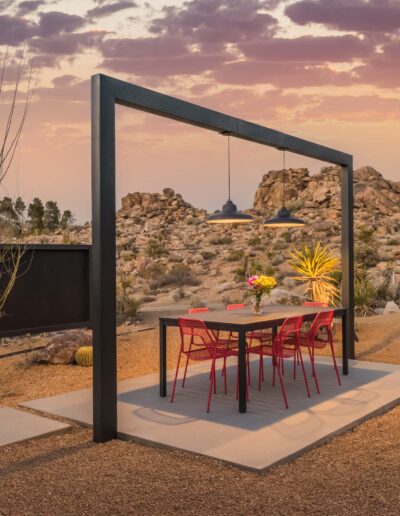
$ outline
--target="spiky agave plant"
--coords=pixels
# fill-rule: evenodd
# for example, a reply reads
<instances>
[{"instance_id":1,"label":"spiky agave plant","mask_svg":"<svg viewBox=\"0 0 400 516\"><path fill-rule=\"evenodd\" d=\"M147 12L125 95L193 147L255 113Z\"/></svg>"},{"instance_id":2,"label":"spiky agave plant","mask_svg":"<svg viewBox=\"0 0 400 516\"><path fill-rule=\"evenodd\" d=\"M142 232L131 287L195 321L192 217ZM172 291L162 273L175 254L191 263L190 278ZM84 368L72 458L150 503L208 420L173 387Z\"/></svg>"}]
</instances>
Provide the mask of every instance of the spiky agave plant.
<instances>
[{"instance_id":1,"label":"spiky agave plant","mask_svg":"<svg viewBox=\"0 0 400 516\"><path fill-rule=\"evenodd\" d=\"M291 254L291 259L289 262L292 268L300 275L293 278L305 284L305 291L313 300L335 305L339 299L340 293L338 282L332 275L339 270L340 262L339 258L334 255L328 246L322 247L320 241L314 246L308 247L306 244L302 250L294 250Z\"/></svg>"}]
</instances>

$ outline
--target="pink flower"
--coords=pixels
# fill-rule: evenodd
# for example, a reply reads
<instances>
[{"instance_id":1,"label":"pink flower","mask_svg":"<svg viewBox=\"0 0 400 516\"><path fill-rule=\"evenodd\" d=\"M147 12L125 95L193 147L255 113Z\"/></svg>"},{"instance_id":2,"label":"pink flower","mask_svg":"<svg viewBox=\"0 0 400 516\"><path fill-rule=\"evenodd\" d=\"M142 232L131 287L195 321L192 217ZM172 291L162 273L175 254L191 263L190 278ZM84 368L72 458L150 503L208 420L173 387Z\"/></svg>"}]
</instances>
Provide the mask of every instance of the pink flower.
<instances>
[{"instance_id":1,"label":"pink flower","mask_svg":"<svg viewBox=\"0 0 400 516\"><path fill-rule=\"evenodd\" d=\"M254 282L254 281L258 279L258 275L254 275L250 277L247 282L249 286L252 286Z\"/></svg>"}]
</instances>

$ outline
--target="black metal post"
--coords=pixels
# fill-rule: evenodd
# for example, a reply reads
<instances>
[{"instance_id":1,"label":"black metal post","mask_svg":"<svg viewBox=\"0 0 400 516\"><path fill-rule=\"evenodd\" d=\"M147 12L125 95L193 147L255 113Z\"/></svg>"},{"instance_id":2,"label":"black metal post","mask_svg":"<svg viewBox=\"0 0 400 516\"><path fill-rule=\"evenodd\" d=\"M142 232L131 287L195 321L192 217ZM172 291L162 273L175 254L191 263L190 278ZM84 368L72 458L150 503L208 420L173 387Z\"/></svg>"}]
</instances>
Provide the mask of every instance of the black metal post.
<instances>
[{"instance_id":1,"label":"black metal post","mask_svg":"<svg viewBox=\"0 0 400 516\"><path fill-rule=\"evenodd\" d=\"M117 437L117 386L116 363L116 253L115 230L115 102L104 76L97 75L92 78L92 237L93 241L92 258L92 312L94 357L93 380L93 430L95 442L104 442Z\"/></svg>"},{"instance_id":2,"label":"black metal post","mask_svg":"<svg viewBox=\"0 0 400 516\"><path fill-rule=\"evenodd\" d=\"M353 212L353 172L352 159L350 159L346 165L342 165L341 170L341 233L342 237L341 246L342 276L342 304L346 310L346 314L343 318L343 335L345 352L343 358L343 373L347 375L348 369L348 358L355 359L354 336L354 257Z\"/></svg>"},{"instance_id":3,"label":"black metal post","mask_svg":"<svg viewBox=\"0 0 400 516\"><path fill-rule=\"evenodd\" d=\"M167 376L166 355L167 351L166 346L167 345L166 338L167 328L164 322L160 318L159 327L159 334L160 356L160 363L159 368L160 380L160 396L165 397L167 394Z\"/></svg>"},{"instance_id":4,"label":"black metal post","mask_svg":"<svg viewBox=\"0 0 400 516\"><path fill-rule=\"evenodd\" d=\"M238 332L239 334L239 351L238 362L239 384L239 413L245 413L247 409L246 406L247 377L246 372L246 331L242 329Z\"/></svg>"}]
</instances>

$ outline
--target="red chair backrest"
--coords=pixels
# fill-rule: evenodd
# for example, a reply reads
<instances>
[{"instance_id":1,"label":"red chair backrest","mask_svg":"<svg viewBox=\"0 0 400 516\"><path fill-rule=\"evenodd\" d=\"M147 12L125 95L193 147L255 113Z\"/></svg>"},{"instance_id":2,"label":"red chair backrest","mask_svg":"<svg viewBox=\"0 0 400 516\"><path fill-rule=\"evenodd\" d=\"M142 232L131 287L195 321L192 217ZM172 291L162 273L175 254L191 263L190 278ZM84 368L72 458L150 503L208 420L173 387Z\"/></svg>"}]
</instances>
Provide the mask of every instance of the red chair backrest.
<instances>
[{"instance_id":1,"label":"red chair backrest","mask_svg":"<svg viewBox=\"0 0 400 516\"><path fill-rule=\"evenodd\" d=\"M226 306L226 310L233 310L245 308L246 305L243 303L239 304L230 304Z\"/></svg>"},{"instance_id":2,"label":"red chair backrest","mask_svg":"<svg viewBox=\"0 0 400 516\"><path fill-rule=\"evenodd\" d=\"M298 337L300 334L303 318L302 316L297 316L291 317L285 319L283 323L278 332L273 344L277 353L285 342L288 337Z\"/></svg>"},{"instance_id":3,"label":"red chair backrest","mask_svg":"<svg viewBox=\"0 0 400 516\"><path fill-rule=\"evenodd\" d=\"M329 306L327 303L314 301L307 301L303 303L302 306L307 307L327 307Z\"/></svg>"},{"instance_id":4,"label":"red chair backrest","mask_svg":"<svg viewBox=\"0 0 400 516\"><path fill-rule=\"evenodd\" d=\"M200 307L198 308L194 308L188 309L188 314L192 314L197 313L210 311L208 307Z\"/></svg>"},{"instance_id":5,"label":"red chair backrest","mask_svg":"<svg viewBox=\"0 0 400 516\"><path fill-rule=\"evenodd\" d=\"M308 335L309 339L312 340L316 338L318 333L321 329L326 329L328 336L331 332L332 324L334 313L333 309L328 311L319 312L315 317L311 325Z\"/></svg>"},{"instance_id":6,"label":"red chair backrest","mask_svg":"<svg viewBox=\"0 0 400 516\"><path fill-rule=\"evenodd\" d=\"M181 348L184 353L190 350L192 346L196 346L208 349L211 357L216 349L217 343L211 331L207 327L203 321L197 319L179 318L178 321L181 337Z\"/></svg>"}]
</instances>

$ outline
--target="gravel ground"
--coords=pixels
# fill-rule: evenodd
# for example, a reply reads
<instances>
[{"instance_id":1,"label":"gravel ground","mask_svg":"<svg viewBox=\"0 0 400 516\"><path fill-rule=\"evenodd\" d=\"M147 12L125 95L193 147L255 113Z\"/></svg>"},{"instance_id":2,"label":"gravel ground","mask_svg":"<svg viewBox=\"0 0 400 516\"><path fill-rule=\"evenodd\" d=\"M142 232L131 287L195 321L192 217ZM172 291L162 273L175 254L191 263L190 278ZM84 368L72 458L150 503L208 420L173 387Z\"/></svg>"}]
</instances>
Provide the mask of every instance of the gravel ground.
<instances>
[{"instance_id":1,"label":"gravel ground","mask_svg":"<svg viewBox=\"0 0 400 516\"><path fill-rule=\"evenodd\" d=\"M263 474L250 473L213 460L182 452L164 450L116 440L102 445L92 443L90 431L75 425L68 432L6 447L0 449L0 515L26 515L185 514L207 515L216 514L308 514L335 515L345 512L349 514L400 514L400 406L385 414L372 419L288 464L276 467ZM0 360L0 405L14 406L22 401L89 386L91 381L91 370L70 366L30 366L22 356ZM359 343L357 347L360 359L400 363L400 314L358 320ZM157 370L157 333L150 331L121 337L119 341L119 379L127 378ZM175 333L171 339L171 349L176 349L177 338ZM174 366L175 356L171 351L169 365Z\"/></svg>"}]
</instances>

